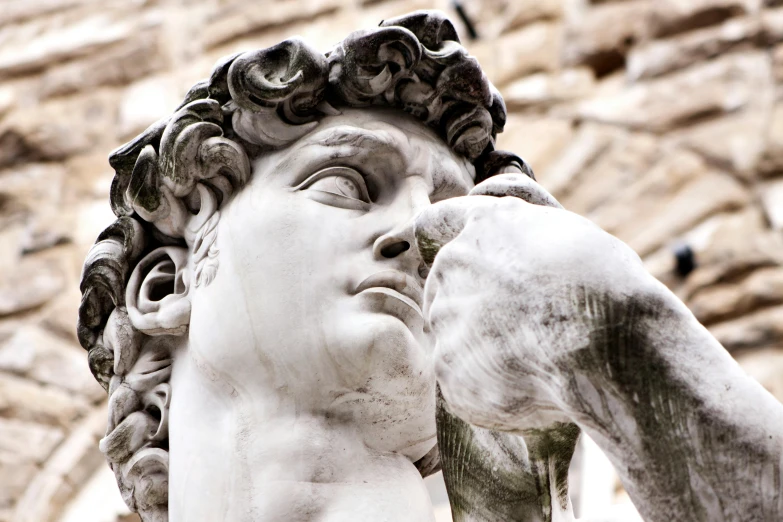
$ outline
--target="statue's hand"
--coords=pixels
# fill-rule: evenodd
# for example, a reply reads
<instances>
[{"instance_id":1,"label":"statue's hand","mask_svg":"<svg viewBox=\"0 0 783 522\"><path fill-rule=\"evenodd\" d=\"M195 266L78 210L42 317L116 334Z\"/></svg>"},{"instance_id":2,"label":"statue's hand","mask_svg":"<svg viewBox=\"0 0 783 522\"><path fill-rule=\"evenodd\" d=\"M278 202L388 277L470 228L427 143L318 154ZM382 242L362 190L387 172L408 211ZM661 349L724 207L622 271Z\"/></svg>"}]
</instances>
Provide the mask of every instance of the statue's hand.
<instances>
[{"instance_id":1,"label":"statue's hand","mask_svg":"<svg viewBox=\"0 0 783 522\"><path fill-rule=\"evenodd\" d=\"M652 303L668 296L661 285L643 268L641 260L628 246L580 216L562 209L552 196L525 176L501 174L477 186L470 195L433 204L416 219L415 232L417 245L426 262L432 263L425 289L425 314L437 341L434 354L438 380L448 405L465 420L486 428L524 432L574 420L568 393L579 383L569 382L575 373L562 371L579 365L581 351L601 352L607 358L633 335L638 322ZM487 197L509 194L517 197Z\"/></svg>"}]
</instances>

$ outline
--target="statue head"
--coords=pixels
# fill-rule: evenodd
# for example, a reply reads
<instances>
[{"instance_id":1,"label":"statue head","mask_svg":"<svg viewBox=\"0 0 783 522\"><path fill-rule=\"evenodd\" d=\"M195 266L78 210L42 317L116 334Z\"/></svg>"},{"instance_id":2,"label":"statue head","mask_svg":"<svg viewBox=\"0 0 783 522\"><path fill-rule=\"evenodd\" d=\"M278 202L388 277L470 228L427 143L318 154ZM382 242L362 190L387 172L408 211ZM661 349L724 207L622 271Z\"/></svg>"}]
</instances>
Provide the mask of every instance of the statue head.
<instances>
[{"instance_id":1,"label":"statue head","mask_svg":"<svg viewBox=\"0 0 783 522\"><path fill-rule=\"evenodd\" d=\"M325 54L294 38L267 49L232 55L218 62L208 80L195 84L173 115L158 122L109 156L115 175L111 190L111 206L118 219L100 234L84 265L78 333L94 375L109 393L109 426L101 445L129 507L146 521L167 519L170 450L180 439L169 419L175 403L191 413L205 388L226 408L275 393L281 402L308 396L308 407L327 409L332 416L358 417L367 424L366 437L421 464L422 474L437 470L434 424L434 376L427 357L428 336L419 305L426 268L413 247L410 224L418 211L435 201L466 194L476 182L509 167L533 176L522 160L512 154L495 150L495 137L506 121L503 100L460 43L453 25L438 12L422 11L384 22L378 28L353 33ZM246 406L263 418L265 407Z\"/></svg>"}]
</instances>

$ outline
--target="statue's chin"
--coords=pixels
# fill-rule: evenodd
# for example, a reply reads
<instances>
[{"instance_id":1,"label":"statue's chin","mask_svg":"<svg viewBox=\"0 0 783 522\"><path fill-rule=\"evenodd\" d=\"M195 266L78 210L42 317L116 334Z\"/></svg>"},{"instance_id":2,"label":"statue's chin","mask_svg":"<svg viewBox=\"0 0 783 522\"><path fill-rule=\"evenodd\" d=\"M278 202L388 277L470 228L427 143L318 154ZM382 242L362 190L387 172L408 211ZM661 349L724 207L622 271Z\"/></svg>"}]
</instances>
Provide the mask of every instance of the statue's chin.
<instances>
[{"instance_id":1,"label":"statue's chin","mask_svg":"<svg viewBox=\"0 0 783 522\"><path fill-rule=\"evenodd\" d=\"M379 451L393 451L403 454L414 461L425 455L435 443L435 379L429 347L429 338L424 335L420 326L409 327L395 314L379 312L364 312L345 316L336 324L335 339L339 340L339 351L332 345L321 352L323 356L333 358L340 382L332 384L350 383L345 393L340 393L329 409L338 415L353 418L360 427L367 445ZM412 308L392 297L381 305L403 308L406 315L416 313Z\"/></svg>"}]
</instances>

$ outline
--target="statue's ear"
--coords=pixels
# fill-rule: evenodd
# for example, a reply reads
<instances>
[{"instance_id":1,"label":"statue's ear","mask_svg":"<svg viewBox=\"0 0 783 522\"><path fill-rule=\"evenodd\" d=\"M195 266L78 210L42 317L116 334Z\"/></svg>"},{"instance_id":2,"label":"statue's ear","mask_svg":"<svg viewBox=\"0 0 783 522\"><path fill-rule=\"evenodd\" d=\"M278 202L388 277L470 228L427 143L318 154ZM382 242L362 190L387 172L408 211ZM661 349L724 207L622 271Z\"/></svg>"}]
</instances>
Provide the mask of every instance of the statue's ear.
<instances>
[{"instance_id":1,"label":"statue's ear","mask_svg":"<svg viewBox=\"0 0 783 522\"><path fill-rule=\"evenodd\" d=\"M188 253L186 248L169 246L156 249L141 260L134 269L126 289L126 304L129 318L134 328L147 335L180 335L186 332L189 324L191 308L189 296L190 284L188 266Z\"/></svg>"}]
</instances>

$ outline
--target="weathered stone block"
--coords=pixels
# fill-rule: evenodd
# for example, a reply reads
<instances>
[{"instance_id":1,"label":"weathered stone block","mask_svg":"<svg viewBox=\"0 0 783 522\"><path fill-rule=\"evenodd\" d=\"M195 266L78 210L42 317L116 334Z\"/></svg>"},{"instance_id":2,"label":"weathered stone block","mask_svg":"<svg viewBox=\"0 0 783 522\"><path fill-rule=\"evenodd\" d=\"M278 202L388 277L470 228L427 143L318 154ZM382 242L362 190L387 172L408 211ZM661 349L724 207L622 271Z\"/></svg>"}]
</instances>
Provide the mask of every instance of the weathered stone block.
<instances>
[{"instance_id":1,"label":"weathered stone block","mask_svg":"<svg viewBox=\"0 0 783 522\"><path fill-rule=\"evenodd\" d=\"M38 422L63 426L67 426L77 418L83 415L88 409L88 404L84 399L77 397L56 388L41 385L26 379L0 372L0 415L21 420Z\"/></svg>"},{"instance_id":2,"label":"weathered stone block","mask_svg":"<svg viewBox=\"0 0 783 522\"><path fill-rule=\"evenodd\" d=\"M16 98L15 93L13 88L9 86L0 86L0 119L13 108L16 102Z\"/></svg>"},{"instance_id":3,"label":"weathered stone block","mask_svg":"<svg viewBox=\"0 0 783 522\"><path fill-rule=\"evenodd\" d=\"M563 5L563 0L481 0L462 3L463 7L477 28L479 39L491 39L524 26L537 20L558 18L562 15Z\"/></svg>"},{"instance_id":4,"label":"weathered stone block","mask_svg":"<svg viewBox=\"0 0 783 522\"><path fill-rule=\"evenodd\" d=\"M25 259L19 263L16 273L6 274L0 279L0 317L26 311L40 306L50 300L62 290L66 282L63 274L57 264L47 260Z\"/></svg>"},{"instance_id":5,"label":"weathered stone block","mask_svg":"<svg viewBox=\"0 0 783 522\"><path fill-rule=\"evenodd\" d=\"M783 39L783 8L781 8L764 10L761 16L761 25L763 29L763 35L766 43L771 44L779 42Z\"/></svg>"},{"instance_id":6,"label":"weathered stone block","mask_svg":"<svg viewBox=\"0 0 783 522\"><path fill-rule=\"evenodd\" d=\"M96 442L106 428L105 404L97 408L79 424L69 437L61 445L29 484L15 507L15 521L41 522L53 520L77 489L98 466L104 464L103 456L97 448Z\"/></svg>"},{"instance_id":7,"label":"weathered stone block","mask_svg":"<svg viewBox=\"0 0 783 522\"><path fill-rule=\"evenodd\" d=\"M69 221L70 209L63 209L60 205L63 196L65 173L65 169L60 165L34 163L11 168L0 173L0 198L4 201L2 214L17 216L24 225L24 233L14 249L14 254L31 252L69 241L72 225Z\"/></svg>"},{"instance_id":8,"label":"weathered stone block","mask_svg":"<svg viewBox=\"0 0 783 522\"><path fill-rule=\"evenodd\" d=\"M273 9L259 9L258 5L250 3L236 3L227 9L222 5L210 18L210 24L206 27L202 36L204 47L212 48L230 41L281 26L303 21L311 21L316 17L335 12L342 3L338 0L312 0L307 2L282 2L276 3Z\"/></svg>"},{"instance_id":9,"label":"weathered stone block","mask_svg":"<svg viewBox=\"0 0 783 522\"><path fill-rule=\"evenodd\" d=\"M576 111L582 118L656 132L662 132L709 117L735 111L751 104L759 95L759 90L771 88L770 66L767 56L761 52L727 55L714 61L701 64L667 77L633 85L626 89L595 97L580 104Z\"/></svg>"},{"instance_id":10,"label":"weathered stone block","mask_svg":"<svg viewBox=\"0 0 783 522\"><path fill-rule=\"evenodd\" d=\"M738 49L748 48L757 42L762 33L761 23L756 18L741 18L728 20L719 26L700 30L667 39L653 41L635 48L628 54L627 71L628 78L633 81L662 75L720 55Z\"/></svg>"},{"instance_id":11,"label":"weathered stone block","mask_svg":"<svg viewBox=\"0 0 783 522\"><path fill-rule=\"evenodd\" d=\"M688 305L701 323L708 324L737 317L764 306L777 305L783 303L783 270L777 267L760 268L739 283L733 284L725 283L707 287L697 293L689 300Z\"/></svg>"},{"instance_id":12,"label":"weathered stone block","mask_svg":"<svg viewBox=\"0 0 783 522\"><path fill-rule=\"evenodd\" d=\"M0 345L0 369L29 377L43 384L49 384L87 397L91 400L99 399L104 396L103 390L95 381L88 368L84 351L76 345L65 341L35 326L29 325L18 329L11 338Z\"/></svg>"},{"instance_id":13,"label":"weathered stone block","mask_svg":"<svg viewBox=\"0 0 783 522\"><path fill-rule=\"evenodd\" d=\"M116 145L110 130L116 127L117 93L110 91L96 91L87 96L56 99L15 111L0 122L0 168L15 165L40 161L46 162L59 161L95 148L109 149Z\"/></svg>"},{"instance_id":14,"label":"weathered stone block","mask_svg":"<svg viewBox=\"0 0 783 522\"><path fill-rule=\"evenodd\" d=\"M581 171L573 189L561 199L561 203L570 210L579 214L588 215L602 205L612 200L619 191L642 178L658 158L660 153L656 138L650 135L638 133L621 133L613 139L611 146L593 163Z\"/></svg>"},{"instance_id":15,"label":"weathered stone block","mask_svg":"<svg viewBox=\"0 0 783 522\"><path fill-rule=\"evenodd\" d=\"M748 374L760 383L781 402L783 402L783 351L778 348L767 348L741 352L734 356L737 361Z\"/></svg>"},{"instance_id":16,"label":"weathered stone block","mask_svg":"<svg viewBox=\"0 0 783 522\"><path fill-rule=\"evenodd\" d=\"M730 18L759 12L761 5L760 0L657 0L652 6L649 23L652 36L659 38L718 24Z\"/></svg>"},{"instance_id":17,"label":"weathered stone block","mask_svg":"<svg viewBox=\"0 0 783 522\"><path fill-rule=\"evenodd\" d=\"M166 59L160 50L155 31L141 31L129 40L87 59L74 61L59 67L49 67L40 79L40 89L42 97L60 96L104 86L122 86L138 80L165 67Z\"/></svg>"},{"instance_id":18,"label":"weathered stone block","mask_svg":"<svg viewBox=\"0 0 783 522\"><path fill-rule=\"evenodd\" d=\"M522 78L508 85L501 90L507 107L511 110L532 107L545 107L554 104L576 100L592 94L595 86L595 80L593 72L587 68L574 68L550 74L540 73Z\"/></svg>"},{"instance_id":19,"label":"weathered stone block","mask_svg":"<svg viewBox=\"0 0 783 522\"><path fill-rule=\"evenodd\" d=\"M625 56L634 45L656 38L665 37L718 24L732 17L756 13L759 9L759 0L635 0L627 2L614 2L581 8L569 13L564 54L565 63L571 65L585 64L593 69L600 76L625 66ZM692 53L698 53L696 49L708 47L709 43L700 44L693 42L684 46ZM660 56L652 57L646 58L655 62L666 59ZM685 56L677 56L669 60L690 60ZM633 68L638 71L638 64ZM661 52L660 46L656 51Z\"/></svg>"},{"instance_id":20,"label":"weathered stone block","mask_svg":"<svg viewBox=\"0 0 783 522\"><path fill-rule=\"evenodd\" d=\"M765 148L765 135L770 124L769 119L772 104L771 90L760 88L756 98L752 101L753 107L749 107L738 113L707 121L693 126L673 134L675 141L702 154L714 164L734 173L748 181L754 179Z\"/></svg>"},{"instance_id":21,"label":"weathered stone block","mask_svg":"<svg viewBox=\"0 0 783 522\"><path fill-rule=\"evenodd\" d=\"M538 180L544 182L547 178L546 173L550 165L568 145L573 135L573 129L570 121L560 119L526 116L515 114L510 114L504 132L498 136L498 149L513 151L525 160L533 169Z\"/></svg>"},{"instance_id":22,"label":"weathered stone block","mask_svg":"<svg viewBox=\"0 0 783 522\"><path fill-rule=\"evenodd\" d=\"M18 498L22 495L28 484L38 470L38 466L32 462L24 460L12 453L0 451L0 492L0 520L3 520L3 511L7 509L6 520L11 521L11 508Z\"/></svg>"},{"instance_id":23,"label":"weathered stone block","mask_svg":"<svg viewBox=\"0 0 783 522\"><path fill-rule=\"evenodd\" d=\"M686 280L680 296L687 301L694 295L711 285L739 280L754 270L766 267L775 267L783 264L783 237L778 233L768 229L762 212L756 207L750 206L742 211L718 216L703 239L697 253L698 268Z\"/></svg>"},{"instance_id":24,"label":"weathered stone block","mask_svg":"<svg viewBox=\"0 0 783 522\"><path fill-rule=\"evenodd\" d=\"M761 175L769 177L783 173L783 103L778 102L771 111L765 138L762 143L765 149L760 160L759 168Z\"/></svg>"},{"instance_id":25,"label":"weathered stone block","mask_svg":"<svg viewBox=\"0 0 783 522\"><path fill-rule=\"evenodd\" d=\"M132 34L133 26L127 22L117 22L102 13L65 27L43 33L31 39L23 27L16 33L9 36L4 43L4 47L0 54L0 78L9 77L38 72L54 64L96 53L126 39Z\"/></svg>"},{"instance_id":26,"label":"weathered stone block","mask_svg":"<svg viewBox=\"0 0 783 522\"><path fill-rule=\"evenodd\" d=\"M773 229L778 230L783 229L783 180L775 180L763 184L759 186L759 192L763 208L767 219Z\"/></svg>"},{"instance_id":27,"label":"weathered stone block","mask_svg":"<svg viewBox=\"0 0 783 522\"><path fill-rule=\"evenodd\" d=\"M625 65L625 55L634 44L646 38L649 31L649 19L654 3L647 0L632 0L634 1L602 4L569 13L566 25L563 52L563 60L566 65L585 65L594 70L597 75L603 76Z\"/></svg>"},{"instance_id":28,"label":"weathered stone block","mask_svg":"<svg viewBox=\"0 0 783 522\"><path fill-rule=\"evenodd\" d=\"M84 4L86 0L36 0L27 2L8 2L0 13L0 26L5 26L11 24L17 24L31 19L35 19Z\"/></svg>"},{"instance_id":29,"label":"weathered stone block","mask_svg":"<svg viewBox=\"0 0 783 522\"><path fill-rule=\"evenodd\" d=\"M495 40L480 41L469 48L470 52L475 55L486 74L496 86L500 87L519 77L536 72L553 70L557 66L561 35L561 25L553 23L539 22L507 34Z\"/></svg>"},{"instance_id":30,"label":"weathered stone block","mask_svg":"<svg viewBox=\"0 0 783 522\"><path fill-rule=\"evenodd\" d=\"M764 309L744 316L734 320L716 324L708 329L727 350L732 351L747 348L754 348L778 345L783 341L783 307L779 306L774 308Z\"/></svg>"},{"instance_id":31,"label":"weathered stone block","mask_svg":"<svg viewBox=\"0 0 783 522\"><path fill-rule=\"evenodd\" d=\"M54 522L56 516L67 502L74 495L76 485L70 485L63 476L47 473L38 473L30 482L14 508L13 517L14 522Z\"/></svg>"},{"instance_id":32,"label":"weathered stone block","mask_svg":"<svg viewBox=\"0 0 783 522\"><path fill-rule=\"evenodd\" d=\"M0 128L0 167L9 166L31 161L57 161L90 148L91 140L86 129L75 127L55 118L43 120L30 119L31 114L24 114L5 122Z\"/></svg>"},{"instance_id":33,"label":"weathered stone block","mask_svg":"<svg viewBox=\"0 0 783 522\"><path fill-rule=\"evenodd\" d=\"M779 84L783 82L783 44L779 44L773 48L771 53L772 61L773 73L775 82ZM775 99L780 100L782 96L779 91Z\"/></svg>"},{"instance_id":34,"label":"weathered stone block","mask_svg":"<svg viewBox=\"0 0 783 522\"><path fill-rule=\"evenodd\" d=\"M136 82L125 89L119 107L119 120L115 135L120 139L130 138L141 132L164 115L169 113L178 106L184 93L179 84L174 78L163 76L157 76Z\"/></svg>"},{"instance_id":35,"label":"weathered stone block","mask_svg":"<svg viewBox=\"0 0 783 522\"><path fill-rule=\"evenodd\" d=\"M44 462L55 448L63 439L64 434L62 429L30 422L25 422L13 419L7 419L0 417L0 453L4 452L13 454L22 460L40 464Z\"/></svg>"},{"instance_id":36,"label":"weathered stone block","mask_svg":"<svg viewBox=\"0 0 783 522\"><path fill-rule=\"evenodd\" d=\"M713 171L688 182L669 199L662 200L653 213L635 223L631 223L628 227L617 231L617 235L631 246L642 256L648 255L668 241L674 240L680 234L706 218L720 212L742 208L749 200L748 191L727 173Z\"/></svg>"},{"instance_id":37,"label":"weathered stone block","mask_svg":"<svg viewBox=\"0 0 783 522\"><path fill-rule=\"evenodd\" d=\"M552 164L547 170L547 174L540 179L542 185L556 197L561 198L579 186L581 173L598 158L610 145L615 136L622 134L622 131L605 126L588 123L581 126L576 133L574 137L563 152Z\"/></svg>"},{"instance_id":38,"label":"weathered stone block","mask_svg":"<svg viewBox=\"0 0 783 522\"><path fill-rule=\"evenodd\" d=\"M14 199L16 205L31 212L42 206L56 206L61 199L64 186L65 170L61 165L38 163L32 163L5 170L0 172L0 196L7 203Z\"/></svg>"},{"instance_id":39,"label":"weathered stone block","mask_svg":"<svg viewBox=\"0 0 783 522\"><path fill-rule=\"evenodd\" d=\"M54 474L63 476L71 484L78 485L86 481L93 472L100 466L105 464L105 457L100 451L98 445L99 440L105 435L107 426L106 405L105 403L95 409L79 423L46 463L45 471Z\"/></svg>"},{"instance_id":40,"label":"weathered stone block","mask_svg":"<svg viewBox=\"0 0 783 522\"><path fill-rule=\"evenodd\" d=\"M66 339L70 339L78 347L78 342L76 332L74 325L78 316L78 309L80 302L80 295L76 287L70 285L51 301L47 305L42 312L42 320L41 325L61 338Z\"/></svg>"},{"instance_id":41,"label":"weathered stone block","mask_svg":"<svg viewBox=\"0 0 783 522\"><path fill-rule=\"evenodd\" d=\"M633 224L645 219L654 214L661 202L671 198L684 184L705 174L709 170L703 159L694 153L680 149L664 152L660 160L650 157L655 163L647 170L637 173L637 179L629 184L617 188L608 200L590 213L589 218L609 232L624 235L629 234ZM595 174L600 176L600 169L591 169ZM646 163L640 166L645 168Z\"/></svg>"}]
</instances>

